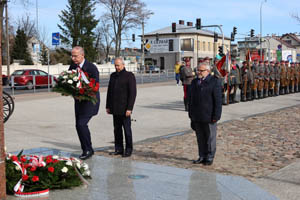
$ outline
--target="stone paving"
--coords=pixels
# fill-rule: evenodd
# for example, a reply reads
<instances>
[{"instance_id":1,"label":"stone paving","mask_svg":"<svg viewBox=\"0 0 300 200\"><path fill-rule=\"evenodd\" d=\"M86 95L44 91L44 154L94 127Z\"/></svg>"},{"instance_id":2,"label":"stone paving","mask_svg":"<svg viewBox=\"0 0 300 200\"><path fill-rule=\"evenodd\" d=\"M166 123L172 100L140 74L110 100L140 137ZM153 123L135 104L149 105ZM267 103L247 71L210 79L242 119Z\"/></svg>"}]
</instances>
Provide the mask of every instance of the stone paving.
<instances>
[{"instance_id":1,"label":"stone paving","mask_svg":"<svg viewBox=\"0 0 300 200\"><path fill-rule=\"evenodd\" d=\"M292 163L300 157L299 146L300 148L300 105L248 117L244 119L231 121L218 124L217 147L217 151L215 160L213 166L194 165L190 161L197 158L197 147L195 134L191 131L173 136L150 139L140 142L134 145L134 152L130 160L149 162L152 163L196 170L206 170L226 174L243 176L252 181L258 178L266 176ZM97 154L111 157L108 153L112 148L98 151Z\"/></svg>"}]
</instances>

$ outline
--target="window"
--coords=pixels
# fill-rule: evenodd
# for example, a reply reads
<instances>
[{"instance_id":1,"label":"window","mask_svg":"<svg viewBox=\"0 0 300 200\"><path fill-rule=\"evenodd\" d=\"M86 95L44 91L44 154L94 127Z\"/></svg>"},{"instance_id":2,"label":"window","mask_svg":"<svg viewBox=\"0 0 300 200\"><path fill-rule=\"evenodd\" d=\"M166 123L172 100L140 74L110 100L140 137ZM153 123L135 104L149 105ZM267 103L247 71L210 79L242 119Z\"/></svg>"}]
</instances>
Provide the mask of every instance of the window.
<instances>
[{"instance_id":1,"label":"window","mask_svg":"<svg viewBox=\"0 0 300 200\"><path fill-rule=\"evenodd\" d=\"M206 45L204 40L203 43L203 51L206 51L205 45Z\"/></svg>"},{"instance_id":2,"label":"window","mask_svg":"<svg viewBox=\"0 0 300 200\"><path fill-rule=\"evenodd\" d=\"M194 40L192 39L181 39L181 51L193 51L194 49Z\"/></svg>"},{"instance_id":3,"label":"window","mask_svg":"<svg viewBox=\"0 0 300 200\"><path fill-rule=\"evenodd\" d=\"M208 51L211 51L211 44L212 43L208 42Z\"/></svg>"}]
</instances>

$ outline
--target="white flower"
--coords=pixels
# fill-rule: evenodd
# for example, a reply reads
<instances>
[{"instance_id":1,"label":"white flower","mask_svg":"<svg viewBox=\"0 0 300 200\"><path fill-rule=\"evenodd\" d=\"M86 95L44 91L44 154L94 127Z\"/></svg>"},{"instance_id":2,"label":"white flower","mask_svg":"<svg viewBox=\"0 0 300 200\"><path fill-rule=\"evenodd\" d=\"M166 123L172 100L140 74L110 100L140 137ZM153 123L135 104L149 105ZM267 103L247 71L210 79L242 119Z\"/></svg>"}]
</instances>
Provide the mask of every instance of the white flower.
<instances>
[{"instance_id":1,"label":"white flower","mask_svg":"<svg viewBox=\"0 0 300 200\"><path fill-rule=\"evenodd\" d=\"M68 172L68 168L66 167L64 167L60 170L64 173L67 173Z\"/></svg>"},{"instance_id":2,"label":"white flower","mask_svg":"<svg viewBox=\"0 0 300 200\"><path fill-rule=\"evenodd\" d=\"M68 77L69 76L65 75L64 74L63 79L67 79Z\"/></svg>"},{"instance_id":3,"label":"white flower","mask_svg":"<svg viewBox=\"0 0 300 200\"><path fill-rule=\"evenodd\" d=\"M15 168L18 172L19 171L21 170L19 166L17 164Z\"/></svg>"},{"instance_id":4,"label":"white flower","mask_svg":"<svg viewBox=\"0 0 300 200\"><path fill-rule=\"evenodd\" d=\"M89 169L88 164L84 163L82 166L86 172L88 169Z\"/></svg>"},{"instance_id":5,"label":"white flower","mask_svg":"<svg viewBox=\"0 0 300 200\"><path fill-rule=\"evenodd\" d=\"M86 171L84 171L82 175L85 176L90 176L90 171L88 170Z\"/></svg>"},{"instance_id":6,"label":"white flower","mask_svg":"<svg viewBox=\"0 0 300 200\"><path fill-rule=\"evenodd\" d=\"M58 158L59 160L59 156L55 155L53 155L52 158L57 160Z\"/></svg>"},{"instance_id":7,"label":"white flower","mask_svg":"<svg viewBox=\"0 0 300 200\"><path fill-rule=\"evenodd\" d=\"M79 81L76 85L77 89L78 88L80 87L80 83Z\"/></svg>"},{"instance_id":8,"label":"white flower","mask_svg":"<svg viewBox=\"0 0 300 200\"><path fill-rule=\"evenodd\" d=\"M74 82L72 80L68 80L67 83L72 84Z\"/></svg>"},{"instance_id":9,"label":"white flower","mask_svg":"<svg viewBox=\"0 0 300 200\"><path fill-rule=\"evenodd\" d=\"M80 163L77 162L76 165L79 170L81 166Z\"/></svg>"},{"instance_id":10,"label":"white flower","mask_svg":"<svg viewBox=\"0 0 300 200\"><path fill-rule=\"evenodd\" d=\"M72 166L72 163L69 159L66 163L67 166Z\"/></svg>"},{"instance_id":11,"label":"white flower","mask_svg":"<svg viewBox=\"0 0 300 200\"><path fill-rule=\"evenodd\" d=\"M78 70L74 70L74 68L71 73L76 73L77 71Z\"/></svg>"},{"instance_id":12,"label":"white flower","mask_svg":"<svg viewBox=\"0 0 300 200\"><path fill-rule=\"evenodd\" d=\"M73 79L73 81L76 81L74 82L78 81L78 77L76 76L74 76Z\"/></svg>"}]
</instances>

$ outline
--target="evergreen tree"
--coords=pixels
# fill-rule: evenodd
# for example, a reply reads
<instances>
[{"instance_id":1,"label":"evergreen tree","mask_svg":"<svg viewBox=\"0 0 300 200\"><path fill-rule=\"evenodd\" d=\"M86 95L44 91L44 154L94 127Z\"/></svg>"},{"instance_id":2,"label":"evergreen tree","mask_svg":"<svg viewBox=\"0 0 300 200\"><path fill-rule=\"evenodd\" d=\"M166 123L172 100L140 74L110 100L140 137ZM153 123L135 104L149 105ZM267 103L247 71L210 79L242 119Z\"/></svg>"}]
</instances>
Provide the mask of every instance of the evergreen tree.
<instances>
[{"instance_id":1,"label":"evergreen tree","mask_svg":"<svg viewBox=\"0 0 300 200\"><path fill-rule=\"evenodd\" d=\"M40 45L42 46L41 51L40 60L42 64L43 65L47 65L48 63L48 51L45 45L44 44Z\"/></svg>"},{"instance_id":2,"label":"evergreen tree","mask_svg":"<svg viewBox=\"0 0 300 200\"><path fill-rule=\"evenodd\" d=\"M72 47L77 46L82 46L85 51L85 57L90 61L95 61L96 55L96 49L94 43L96 38L93 31L98 24L99 20L95 19L95 15L93 13L95 10L95 0L80 0L82 1L74 0L68 0L67 9L62 11L62 15L59 15L60 19L64 26L58 25L62 32L61 37L61 42Z\"/></svg>"},{"instance_id":3,"label":"evergreen tree","mask_svg":"<svg viewBox=\"0 0 300 200\"><path fill-rule=\"evenodd\" d=\"M32 65L33 63L30 55L28 51L28 48L27 43L28 39L25 34L24 30L20 29L18 29L16 33L17 33L15 40L14 47L13 45L12 58L15 59L20 60L24 60L24 64L27 65Z\"/></svg>"}]
</instances>

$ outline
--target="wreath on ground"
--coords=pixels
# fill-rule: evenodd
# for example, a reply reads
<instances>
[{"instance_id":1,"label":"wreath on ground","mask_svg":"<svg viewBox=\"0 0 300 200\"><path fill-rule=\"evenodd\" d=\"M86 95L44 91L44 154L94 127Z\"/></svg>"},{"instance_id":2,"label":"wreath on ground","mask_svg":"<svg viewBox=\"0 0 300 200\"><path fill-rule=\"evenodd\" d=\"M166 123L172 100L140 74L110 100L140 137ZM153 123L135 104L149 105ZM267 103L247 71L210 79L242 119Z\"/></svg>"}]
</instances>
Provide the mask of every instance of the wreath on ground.
<instances>
[{"instance_id":1,"label":"wreath on ground","mask_svg":"<svg viewBox=\"0 0 300 200\"><path fill-rule=\"evenodd\" d=\"M44 195L48 194L50 189L63 189L75 187L83 184L88 184L85 178L90 178L90 171L88 165L84 163L76 158L70 157L71 158L54 155L43 156L39 155L22 155L22 151L17 155L7 154L6 159L6 184L7 194L13 194L17 196L35 196Z\"/></svg>"}]
</instances>

